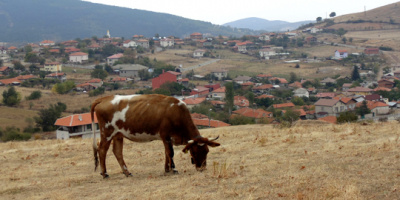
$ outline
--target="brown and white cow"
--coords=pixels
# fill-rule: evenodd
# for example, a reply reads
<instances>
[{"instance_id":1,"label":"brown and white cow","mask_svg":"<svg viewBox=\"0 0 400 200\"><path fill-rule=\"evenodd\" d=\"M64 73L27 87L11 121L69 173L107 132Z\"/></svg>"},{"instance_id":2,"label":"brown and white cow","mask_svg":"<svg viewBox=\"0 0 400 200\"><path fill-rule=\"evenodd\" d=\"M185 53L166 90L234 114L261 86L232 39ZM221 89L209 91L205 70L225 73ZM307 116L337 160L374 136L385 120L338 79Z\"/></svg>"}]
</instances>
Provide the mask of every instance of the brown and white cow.
<instances>
[{"instance_id":1,"label":"brown and white cow","mask_svg":"<svg viewBox=\"0 0 400 200\"><path fill-rule=\"evenodd\" d=\"M123 172L127 176L132 176L127 168L123 158L123 138L138 142L146 142L154 140L162 140L164 145L166 158L165 165L165 172L177 172L173 160L174 153L172 145L186 145L182 152L190 151L192 162L198 171L205 168L207 155L209 151L208 146L215 147L221 145L213 141L218 138L203 138L194 124L185 103L175 98L162 95L113 95L95 100L92 104L91 109L92 127L95 127L93 121L95 112L97 117L101 136L100 144L96 146L95 128L93 128L93 146L96 171L98 164L98 153L100 159L101 175L105 178L109 177L106 170L106 155L112 140L113 142L113 152L119 163Z\"/></svg>"}]
</instances>

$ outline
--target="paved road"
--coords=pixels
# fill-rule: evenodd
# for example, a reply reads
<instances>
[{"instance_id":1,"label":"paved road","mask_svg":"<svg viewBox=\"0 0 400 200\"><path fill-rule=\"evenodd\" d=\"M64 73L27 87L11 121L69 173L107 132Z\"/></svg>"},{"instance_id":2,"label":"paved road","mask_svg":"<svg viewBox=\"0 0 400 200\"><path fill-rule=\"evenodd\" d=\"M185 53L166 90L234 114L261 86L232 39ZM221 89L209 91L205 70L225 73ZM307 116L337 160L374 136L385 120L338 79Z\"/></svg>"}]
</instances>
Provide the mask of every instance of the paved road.
<instances>
[{"instance_id":1,"label":"paved road","mask_svg":"<svg viewBox=\"0 0 400 200\"><path fill-rule=\"evenodd\" d=\"M211 64L219 61L221 59L214 59L209 61L196 65L185 68L181 68L181 72L184 72L189 70L193 70L197 68Z\"/></svg>"}]
</instances>

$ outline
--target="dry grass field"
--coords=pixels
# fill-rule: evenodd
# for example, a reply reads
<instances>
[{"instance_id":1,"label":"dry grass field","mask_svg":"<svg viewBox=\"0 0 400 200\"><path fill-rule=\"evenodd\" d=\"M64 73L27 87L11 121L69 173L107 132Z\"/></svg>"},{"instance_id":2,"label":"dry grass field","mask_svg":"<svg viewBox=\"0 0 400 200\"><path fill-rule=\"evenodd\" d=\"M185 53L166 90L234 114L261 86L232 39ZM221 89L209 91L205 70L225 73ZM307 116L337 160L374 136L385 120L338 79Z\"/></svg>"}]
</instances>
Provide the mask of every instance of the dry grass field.
<instances>
[{"instance_id":1,"label":"dry grass field","mask_svg":"<svg viewBox=\"0 0 400 200\"><path fill-rule=\"evenodd\" d=\"M33 141L0 143L1 157L0 199L172 199L400 199L400 134L398 121L365 125L356 124L334 125L313 121L304 121L289 129L281 129L268 125L252 125L200 130L203 136L220 136L221 147L211 148L208 159L208 170L198 173L190 163L190 156L181 152L183 146L175 147L175 163L180 173L176 175L163 175L164 149L160 140L149 143L136 143L125 141L125 160L134 177L125 178L110 149L108 153L107 164L110 178L104 180L98 172L93 171L94 165L90 139L73 139L65 141L55 140L39 140Z\"/></svg>"},{"instance_id":2,"label":"dry grass field","mask_svg":"<svg viewBox=\"0 0 400 200\"><path fill-rule=\"evenodd\" d=\"M334 18L335 23L341 22L345 22L349 20L363 20L367 21L370 20L376 22L382 21L385 22L390 22L390 19L394 20L395 24L400 22L400 2L396 2L398 3L393 3L388 5L376 8L371 10L367 10L366 12L362 12L345 15L339 16Z\"/></svg>"},{"instance_id":3,"label":"dry grass field","mask_svg":"<svg viewBox=\"0 0 400 200\"><path fill-rule=\"evenodd\" d=\"M192 58L193 52L196 48L192 47L187 47L183 49L167 49L169 50L159 52L155 54L150 54L146 55L152 60L155 58L159 61L163 61L169 64L176 66L182 65L183 69L184 68L197 65L204 62L211 60L212 59L207 58L203 58L199 59ZM185 55L187 56L182 56Z\"/></svg>"}]
</instances>

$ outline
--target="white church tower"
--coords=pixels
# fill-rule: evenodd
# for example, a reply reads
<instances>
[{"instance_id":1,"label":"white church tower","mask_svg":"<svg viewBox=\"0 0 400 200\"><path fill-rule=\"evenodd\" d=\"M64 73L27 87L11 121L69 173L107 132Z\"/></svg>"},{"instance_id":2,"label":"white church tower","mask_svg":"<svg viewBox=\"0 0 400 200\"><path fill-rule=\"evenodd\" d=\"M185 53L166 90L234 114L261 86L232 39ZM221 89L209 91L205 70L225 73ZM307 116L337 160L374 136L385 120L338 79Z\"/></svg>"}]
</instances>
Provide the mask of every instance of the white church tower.
<instances>
[{"instance_id":1,"label":"white church tower","mask_svg":"<svg viewBox=\"0 0 400 200\"><path fill-rule=\"evenodd\" d=\"M107 34L106 34L108 38L111 38L109 30L107 30Z\"/></svg>"}]
</instances>

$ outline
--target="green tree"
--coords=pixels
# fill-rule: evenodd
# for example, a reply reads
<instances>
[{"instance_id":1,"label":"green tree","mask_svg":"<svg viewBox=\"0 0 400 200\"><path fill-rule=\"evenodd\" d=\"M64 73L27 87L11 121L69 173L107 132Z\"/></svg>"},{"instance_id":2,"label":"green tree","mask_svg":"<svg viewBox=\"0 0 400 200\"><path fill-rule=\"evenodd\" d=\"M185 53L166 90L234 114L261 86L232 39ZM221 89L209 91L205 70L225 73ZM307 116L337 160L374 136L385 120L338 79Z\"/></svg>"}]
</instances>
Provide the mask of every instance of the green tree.
<instances>
[{"instance_id":1,"label":"green tree","mask_svg":"<svg viewBox=\"0 0 400 200\"><path fill-rule=\"evenodd\" d=\"M295 96L297 97L293 97L291 100L292 103L298 106L302 106L306 104L305 103L303 99L304 98L299 97Z\"/></svg>"},{"instance_id":2,"label":"green tree","mask_svg":"<svg viewBox=\"0 0 400 200\"><path fill-rule=\"evenodd\" d=\"M353 42L353 38L351 36L349 39L350 44L351 43Z\"/></svg>"},{"instance_id":3,"label":"green tree","mask_svg":"<svg viewBox=\"0 0 400 200\"><path fill-rule=\"evenodd\" d=\"M322 21L322 17L317 17L316 19L317 23L321 22Z\"/></svg>"},{"instance_id":4,"label":"green tree","mask_svg":"<svg viewBox=\"0 0 400 200\"><path fill-rule=\"evenodd\" d=\"M337 30L336 33L337 34L341 37L348 32L342 28L341 28Z\"/></svg>"},{"instance_id":5,"label":"green tree","mask_svg":"<svg viewBox=\"0 0 400 200\"><path fill-rule=\"evenodd\" d=\"M26 53L24 60L25 62L36 63L40 62L41 61L40 57L35 54L36 53L30 52L28 53Z\"/></svg>"},{"instance_id":6,"label":"green tree","mask_svg":"<svg viewBox=\"0 0 400 200\"><path fill-rule=\"evenodd\" d=\"M36 123L37 127L43 128L42 129L42 131L46 132L48 131L52 131L56 128L54 124L59 117L60 119L62 112L64 112L65 111L67 107L66 106L64 103L58 102L57 104L51 105L46 109L41 109L39 112L39 116L35 116L34 119Z\"/></svg>"},{"instance_id":7,"label":"green tree","mask_svg":"<svg viewBox=\"0 0 400 200\"><path fill-rule=\"evenodd\" d=\"M297 81L298 77L297 79L297 74L293 72L290 72L289 83L295 83L293 82Z\"/></svg>"},{"instance_id":8,"label":"green tree","mask_svg":"<svg viewBox=\"0 0 400 200\"><path fill-rule=\"evenodd\" d=\"M102 69L94 69L91 73L91 77L94 78L98 78L104 80L108 75L107 71L106 71Z\"/></svg>"},{"instance_id":9,"label":"green tree","mask_svg":"<svg viewBox=\"0 0 400 200\"><path fill-rule=\"evenodd\" d=\"M354 66L353 69L351 76L351 79L354 81L356 81L360 79L361 78L359 73L358 68L357 66Z\"/></svg>"},{"instance_id":10,"label":"green tree","mask_svg":"<svg viewBox=\"0 0 400 200\"><path fill-rule=\"evenodd\" d=\"M7 89L9 90L4 90L3 93L3 103L7 106L13 106L18 105L21 99L21 97L20 93L17 92L13 86L12 86Z\"/></svg>"},{"instance_id":11,"label":"green tree","mask_svg":"<svg viewBox=\"0 0 400 200\"><path fill-rule=\"evenodd\" d=\"M16 70L25 71L25 66L20 63L19 61L15 61L14 63L13 61L14 69Z\"/></svg>"},{"instance_id":12,"label":"green tree","mask_svg":"<svg viewBox=\"0 0 400 200\"><path fill-rule=\"evenodd\" d=\"M371 110L368 108L367 103L366 101L363 101L360 107L356 108L357 115L358 114L361 116L365 116L363 115L367 114L371 113Z\"/></svg>"},{"instance_id":13,"label":"green tree","mask_svg":"<svg viewBox=\"0 0 400 200\"><path fill-rule=\"evenodd\" d=\"M349 112L344 112L340 113L340 115L337 119L337 123L341 123L354 122L358 120L358 116L353 112L347 111Z\"/></svg>"},{"instance_id":14,"label":"green tree","mask_svg":"<svg viewBox=\"0 0 400 200\"><path fill-rule=\"evenodd\" d=\"M42 94L40 90L36 90L38 91L34 91L29 95L31 96L26 97L27 100L31 100L40 99Z\"/></svg>"},{"instance_id":15,"label":"green tree","mask_svg":"<svg viewBox=\"0 0 400 200\"><path fill-rule=\"evenodd\" d=\"M347 38L345 37L343 37L342 40L345 45L347 41Z\"/></svg>"},{"instance_id":16,"label":"green tree","mask_svg":"<svg viewBox=\"0 0 400 200\"><path fill-rule=\"evenodd\" d=\"M225 84L225 95L226 103L226 107L228 110L229 115L231 115L233 109L234 103L234 90L233 83L229 82Z\"/></svg>"},{"instance_id":17,"label":"green tree","mask_svg":"<svg viewBox=\"0 0 400 200\"><path fill-rule=\"evenodd\" d=\"M75 83L73 81L69 80L67 81L62 83L58 83L53 86L52 91L59 94L65 94L69 92L74 88L75 88Z\"/></svg>"},{"instance_id":18,"label":"green tree","mask_svg":"<svg viewBox=\"0 0 400 200\"><path fill-rule=\"evenodd\" d=\"M141 80L146 81L151 78L151 76L149 72L147 71L149 70L144 69L143 70L139 70L138 72L138 76L139 76Z\"/></svg>"},{"instance_id":19,"label":"green tree","mask_svg":"<svg viewBox=\"0 0 400 200\"><path fill-rule=\"evenodd\" d=\"M300 118L300 113L299 111L295 111L291 109L287 109L289 110L285 110L287 111L282 115L281 120L289 123L289 125L291 125Z\"/></svg>"},{"instance_id":20,"label":"green tree","mask_svg":"<svg viewBox=\"0 0 400 200\"><path fill-rule=\"evenodd\" d=\"M336 13L335 12L331 12L329 16L331 17L335 17L336 15Z\"/></svg>"}]
</instances>

